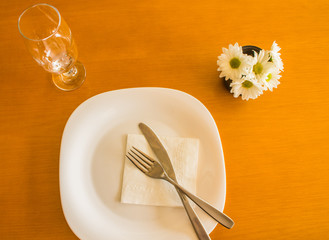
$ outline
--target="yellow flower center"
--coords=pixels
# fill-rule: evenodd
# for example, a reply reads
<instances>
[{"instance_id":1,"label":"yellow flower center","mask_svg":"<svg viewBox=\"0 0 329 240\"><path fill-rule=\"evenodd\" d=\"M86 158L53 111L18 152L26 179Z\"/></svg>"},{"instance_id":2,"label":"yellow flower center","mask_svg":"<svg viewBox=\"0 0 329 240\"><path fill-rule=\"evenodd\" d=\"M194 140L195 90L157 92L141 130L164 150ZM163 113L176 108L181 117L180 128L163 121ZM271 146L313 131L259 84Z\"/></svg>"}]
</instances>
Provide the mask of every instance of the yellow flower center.
<instances>
[{"instance_id":1,"label":"yellow flower center","mask_svg":"<svg viewBox=\"0 0 329 240\"><path fill-rule=\"evenodd\" d=\"M257 62L253 67L253 71L257 76L257 74L261 74L263 70L263 65L261 63Z\"/></svg>"},{"instance_id":2,"label":"yellow flower center","mask_svg":"<svg viewBox=\"0 0 329 240\"><path fill-rule=\"evenodd\" d=\"M272 73L268 74L266 81L269 82L272 78L272 74L270 74Z\"/></svg>"},{"instance_id":3,"label":"yellow flower center","mask_svg":"<svg viewBox=\"0 0 329 240\"><path fill-rule=\"evenodd\" d=\"M235 69L239 68L240 64L241 66L241 61L237 58L233 58L230 60L230 64L231 68Z\"/></svg>"},{"instance_id":4,"label":"yellow flower center","mask_svg":"<svg viewBox=\"0 0 329 240\"><path fill-rule=\"evenodd\" d=\"M242 85L244 88L250 88L254 85L253 84L251 81L247 80L243 82Z\"/></svg>"}]
</instances>

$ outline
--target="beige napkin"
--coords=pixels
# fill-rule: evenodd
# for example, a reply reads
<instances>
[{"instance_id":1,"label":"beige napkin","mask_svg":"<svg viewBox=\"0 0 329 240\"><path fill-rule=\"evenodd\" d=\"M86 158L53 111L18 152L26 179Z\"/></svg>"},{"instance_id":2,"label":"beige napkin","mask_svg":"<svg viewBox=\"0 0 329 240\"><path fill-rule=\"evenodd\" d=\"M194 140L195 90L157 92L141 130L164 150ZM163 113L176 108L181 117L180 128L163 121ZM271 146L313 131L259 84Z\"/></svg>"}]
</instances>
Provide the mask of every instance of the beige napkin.
<instances>
[{"instance_id":1,"label":"beige napkin","mask_svg":"<svg viewBox=\"0 0 329 240\"><path fill-rule=\"evenodd\" d=\"M138 169L126 158L125 159L124 171L121 198L121 202L124 203L161 206L182 206L180 199L174 187L169 183L164 180L150 178L144 174ZM177 177L178 183L194 194L196 193L196 183L198 159L198 155L199 143L198 139L173 137L160 137L166 148L170 157ZM151 149L143 135L132 134L128 134L126 152L133 146L143 151L155 159L157 159Z\"/></svg>"}]
</instances>

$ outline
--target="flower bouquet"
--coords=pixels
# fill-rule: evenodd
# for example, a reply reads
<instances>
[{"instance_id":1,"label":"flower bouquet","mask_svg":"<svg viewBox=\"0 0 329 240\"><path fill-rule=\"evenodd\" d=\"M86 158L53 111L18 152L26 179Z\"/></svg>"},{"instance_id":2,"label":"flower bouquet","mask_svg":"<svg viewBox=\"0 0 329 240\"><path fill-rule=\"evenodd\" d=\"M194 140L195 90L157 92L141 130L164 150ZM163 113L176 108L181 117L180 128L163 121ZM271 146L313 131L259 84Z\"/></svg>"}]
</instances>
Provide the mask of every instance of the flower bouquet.
<instances>
[{"instance_id":1,"label":"flower bouquet","mask_svg":"<svg viewBox=\"0 0 329 240\"><path fill-rule=\"evenodd\" d=\"M283 63L279 51L281 49L274 40L270 51L266 51L254 46L240 46L236 42L234 46L230 44L228 49L222 48L223 52L218 58L217 65L220 72L220 78L224 78L226 84L235 98L241 96L243 100L255 99L265 91L268 90L273 91L273 88L277 88L277 85L280 84L279 80L281 77L280 72L283 71Z\"/></svg>"}]
</instances>

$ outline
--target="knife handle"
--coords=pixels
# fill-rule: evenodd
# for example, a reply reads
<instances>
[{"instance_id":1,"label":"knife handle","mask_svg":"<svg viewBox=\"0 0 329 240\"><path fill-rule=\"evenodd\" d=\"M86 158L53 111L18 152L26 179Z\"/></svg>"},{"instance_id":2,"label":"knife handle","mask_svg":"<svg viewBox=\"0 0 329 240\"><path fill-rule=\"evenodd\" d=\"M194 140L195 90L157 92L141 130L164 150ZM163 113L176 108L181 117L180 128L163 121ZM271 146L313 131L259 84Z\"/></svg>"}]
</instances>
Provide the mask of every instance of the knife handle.
<instances>
[{"instance_id":1,"label":"knife handle","mask_svg":"<svg viewBox=\"0 0 329 240\"><path fill-rule=\"evenodd\" d=\"M199 240L211 240L208 234L205 229L200 220L191 206L187 198L184 194L179 188L175 187L180 197L187 214L191 222L195 232Z\"/></svg>"},{"instance_id":2,"label":"knife handle","mask_svg":"<svg viewBox=\"0 0 329 240\"><path fill-rule=\"evenodd\" d=\"M163 178L172 184L188 197L202 209L210 216L219 223L225 227L231 229L234 225L234 221L229 217L208 203L190 192L180 185L175 181L166 176L167 177Z\"/></svg>"}]
</instances>

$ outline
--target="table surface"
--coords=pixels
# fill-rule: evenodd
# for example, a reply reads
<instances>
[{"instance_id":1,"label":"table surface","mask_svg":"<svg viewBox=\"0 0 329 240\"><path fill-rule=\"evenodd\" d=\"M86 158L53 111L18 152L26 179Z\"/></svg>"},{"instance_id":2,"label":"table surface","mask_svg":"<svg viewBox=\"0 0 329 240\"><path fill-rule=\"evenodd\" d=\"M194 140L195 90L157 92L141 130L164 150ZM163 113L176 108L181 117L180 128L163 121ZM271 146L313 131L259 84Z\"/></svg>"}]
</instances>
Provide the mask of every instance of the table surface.
<instances>
[{"instance_id":1,"label":"table surface","mask_svg":"<svg viewBox=\"0 0 329 240\"><path fill-rule=\"evenodd\" d=\"M135 87L161 87L177 89L189 93L198 99L209 109L217 124L221 137L224 151L227 175L227 191L225 211L237 223L231 231L218 226L210 235L212 239L329 239L329 86L328 81L329 63L329 4L328 0L228 1L168 1L164 0L118 1L70 1L56 0L47 2L57 7L71 28L79 50L79 58L87 70L87 79L81 88L72 92L63 92L53 86L50 75L35 63L27 51L17 28L17 18L25 8L36 2L31 0L0 1L0 163L0 239L77 239L66 223L61 207L59 188L59 157L61 137L67 120L75 108L85 100L99 93L119 89ZM239 45L255 45L269 50L274 40L280 45L285 68L278 88L272 92L268 91L256 100L245 101L234 98L224 87L218 76L216 61L223 48L238 41Z\"/></svg>"}]
</instances>

